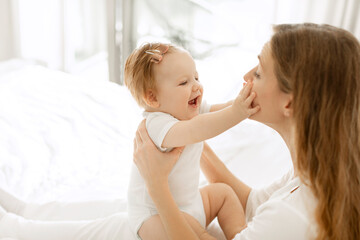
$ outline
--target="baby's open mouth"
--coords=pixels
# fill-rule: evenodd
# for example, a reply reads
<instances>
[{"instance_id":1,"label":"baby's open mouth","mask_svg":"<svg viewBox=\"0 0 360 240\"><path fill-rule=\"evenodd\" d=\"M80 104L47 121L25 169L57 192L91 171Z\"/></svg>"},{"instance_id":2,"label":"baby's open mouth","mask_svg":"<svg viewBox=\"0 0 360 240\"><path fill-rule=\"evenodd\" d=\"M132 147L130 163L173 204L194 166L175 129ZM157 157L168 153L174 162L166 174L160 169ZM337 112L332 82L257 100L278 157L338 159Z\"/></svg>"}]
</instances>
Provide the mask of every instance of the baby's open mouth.
<instances>
[{"instance_id":1,"label":"baby's open mouth","mask_svg":"<svg viewBox=\"0 0 360 240\"><path fill-rule=\"evenodd\" d=\"M188 104L191 105L196 106L198 101L199 96L189 101Z\"/></svg>"}]
</instances>

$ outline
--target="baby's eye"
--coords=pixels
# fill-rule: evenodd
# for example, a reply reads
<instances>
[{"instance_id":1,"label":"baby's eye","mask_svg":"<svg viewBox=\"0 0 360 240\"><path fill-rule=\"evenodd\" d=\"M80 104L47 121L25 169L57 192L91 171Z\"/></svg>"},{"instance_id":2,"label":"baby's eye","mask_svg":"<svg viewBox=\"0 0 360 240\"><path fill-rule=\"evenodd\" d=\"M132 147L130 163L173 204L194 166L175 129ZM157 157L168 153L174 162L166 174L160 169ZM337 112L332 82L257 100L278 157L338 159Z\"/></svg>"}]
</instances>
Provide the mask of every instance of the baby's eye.
<instances>
[{"instance_id":1,"label":"baby's eye","mask_svg":"<svg viewBox=\"0 0 360 240\"><path fill-rule=\"evenodd\" d=\"M199 81L199 77L195 77L195 80L198 81Z\"/></svg>"},{"instance_id":2,"label":"baby's eye","mask_svg":"<svg viewBox=\"0 0 360 240\"><path fill-rule=\"evenodd\" d=\"M187 83L187 81L184 81L179 84L180 85L186 85Z\"/></svg>"},{"instance_id":3,"label":"baby's eye","mask_svg":"<svg viewBox=\"0 0 360 240\"><path fill-rule=\"evenodd\" d=\"M255 70L254 73L255 78L259 79L260 77L260 76Z\"/></svg>"}]
</instances>

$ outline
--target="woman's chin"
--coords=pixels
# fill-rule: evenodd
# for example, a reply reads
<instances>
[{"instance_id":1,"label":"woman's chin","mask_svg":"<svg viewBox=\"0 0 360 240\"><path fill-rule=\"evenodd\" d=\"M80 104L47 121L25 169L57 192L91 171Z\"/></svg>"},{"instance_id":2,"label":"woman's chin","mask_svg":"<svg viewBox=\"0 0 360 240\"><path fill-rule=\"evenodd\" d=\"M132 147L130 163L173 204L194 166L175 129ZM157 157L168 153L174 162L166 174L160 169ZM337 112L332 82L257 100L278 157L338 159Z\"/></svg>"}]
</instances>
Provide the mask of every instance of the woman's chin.
<instances>
[{"instance_id":1,"label":"woman's chin","mask_svg":"<svg viewBox=\"0 0 360 240\"><path fill-rule=\"evenodd\" d=\"M258 112L254 114L249 117L249 119L258 121L259 116L259 112Z\"/></svg>"}]
</instances>

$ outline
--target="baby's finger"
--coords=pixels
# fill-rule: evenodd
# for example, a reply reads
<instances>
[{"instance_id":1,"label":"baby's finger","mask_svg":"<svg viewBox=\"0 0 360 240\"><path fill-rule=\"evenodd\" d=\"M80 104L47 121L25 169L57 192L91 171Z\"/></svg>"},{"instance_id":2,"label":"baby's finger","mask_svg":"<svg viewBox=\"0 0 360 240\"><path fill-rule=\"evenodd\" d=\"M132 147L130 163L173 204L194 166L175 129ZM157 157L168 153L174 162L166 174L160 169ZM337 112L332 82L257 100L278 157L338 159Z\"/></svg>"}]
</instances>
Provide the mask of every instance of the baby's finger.
<instances>
[{"instance_id":1,"label":"baby's finger","mask_svg":"<svg viewBox=\"0 0 360 240\"><path fill-rule=\"evenodd\" d=\"M135 152L136 151L138 147L137 145L136 136L133 140L133 151Z\"/></svg>"},{"instance_id":2,"label":"baby's finger","mask_svg":"<svg viewBox=\"0 0 360 240\"><path fill-rule=\"evenodd\" d=\"M143 143L143 142L139 129L136 133L135 141L136 141L137 146Z\"/></svg>"},{"instance_id":3,"label":"baby's finger","mask_svg":"<svg viewBox=\"0 0 360 240\"><path fill-rule=\"evenodd\" d=\"M136 156L138 149L138 145L136 140L136 136L133 141L134 146L133 153L133 162L136 163L137 158L137 154Z\"/></svg>"},{"instance_id":4,"label":"baby's finger","mask_svg":"<svg viewBox=\"0 0 360 240\"><path fill-rule=\"evenodd\" d=\"M242 94L245 88L248 83L246 82L244 82L243 85L242 89L240 90L239 95Z\"/></svg>"},{"instance_id":5,"label":"baby's finger","mask_svg":"<svg viewBox=\"0 0 360 240\"><path fill-rule=\"evenodd\" d=\"M246 105L250 105L252 103L256 96L256 93L255 92L251 92L249 96L246 98L245 103Z\"/></svg>"},{"instance_id":6,"label":"baby's finger","mask_svg":"<svg viewBox=\"0 0 360 240\"><path fill-rule=\"evenodd\" d=\"M149 137L146 129L145 118L139 125L137 132L138 133L141 140L140 144L141 143L144 142L148 142L146 141L150 138Z\"/></svg>"},{"instance_id":7,"label":"baby's finger","mask_svg":"<svg viewBox=\"0 0 360 240\"><path fill-rule=\"evenodd\" d=\"M249 93L249 88L251 84L251 82L247 82L245 86L243 87L239 93L239 97L238 95L239 99L241 99L242 101L246 101L244 100L248 97Z\"/></svg>"},{"instance_id":8,"label":"baby's finger","mask_svg":"<svg viewBox=\"0 0 360 240\"><path fill-rule=\"evenodd\" d=\"M146 129L146 125L145 122L146 124L146 119L143 119L139 125L137 131L141 130Z\"/></svg>"},{"instance_id":9,"label":"baby's finger","mask_svg":"<svg viewBox=\"0 0 360 240\"><path fill-rule=\"evenodd\" d=\"M249 95L251 91L252 87L252 85L253 85L251 81L250 81L248 82L247 82L246 86L243 88L242 93L243 98L246 99Z\"/></svg>"},{"instance_id":10,"label":"baby's finger","mask_svg":"<svg viewBox=\"0 0 360 240\"><path fill-rule=\"evenodd\" d=\"M250 116L258 112L259 110L260 112L260 106L258 105L253 108L249 109L248 114L249 112Z\"/></svg>"}]
</instances>

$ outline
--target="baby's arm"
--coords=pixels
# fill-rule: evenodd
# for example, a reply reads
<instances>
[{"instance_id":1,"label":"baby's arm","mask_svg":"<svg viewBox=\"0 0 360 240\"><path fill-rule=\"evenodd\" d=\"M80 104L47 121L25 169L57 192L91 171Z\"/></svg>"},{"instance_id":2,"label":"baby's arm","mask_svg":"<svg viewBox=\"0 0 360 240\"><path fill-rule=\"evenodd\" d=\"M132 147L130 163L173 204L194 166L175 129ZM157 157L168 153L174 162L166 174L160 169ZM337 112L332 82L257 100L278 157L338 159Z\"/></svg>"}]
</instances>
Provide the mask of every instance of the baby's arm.
<instances>
[{"instance_id":1,"label":"baby's arm","mask_svg":"<svg viewBox=\"0 0 360 240\"><path fill-rule=\"evenodd\" d=\"M251 104L255 97L255 93L251 93L252 83L248 82L234 101L232 105L218 111L205 114L201 114L189 120L184 121L180 121L173 125L165 137L162 143L162 147L169 148L183 146L203 141L216 136L237 124L251 115L259 111L260 107L258 106L252 107Z\"/></svg>"},{"instance_id":2,"label":"baby's arm","mask_svg":"<svg viewBox=\"0 0 360 240\"><path fill-rule=\"evenodd\" d=\"M227 107L232 105L234 101L235 100L230 100L232 101L229 101L225 103L219 104L215 104L211 105L210 112L213 112L221 110Z\"/></svg>"}]
</instances>

